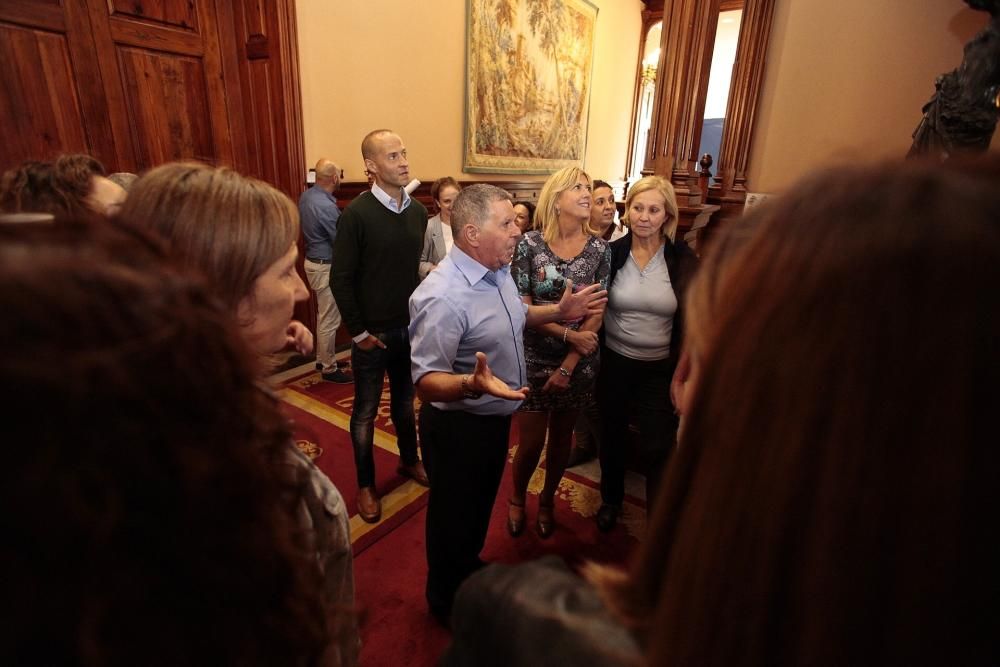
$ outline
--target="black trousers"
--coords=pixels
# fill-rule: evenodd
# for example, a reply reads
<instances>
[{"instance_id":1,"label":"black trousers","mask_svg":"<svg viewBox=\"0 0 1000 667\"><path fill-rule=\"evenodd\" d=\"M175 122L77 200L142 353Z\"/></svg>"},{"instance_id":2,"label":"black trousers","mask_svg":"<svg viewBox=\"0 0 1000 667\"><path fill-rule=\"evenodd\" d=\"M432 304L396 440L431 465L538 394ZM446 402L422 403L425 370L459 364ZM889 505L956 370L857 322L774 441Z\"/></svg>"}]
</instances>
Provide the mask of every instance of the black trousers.
<instances>
[{"instance_id":1,"label":"black trousers","mask_svg":"<svg viewBox=\"0 0 1000 667\"><path fill-rule=\"evenodd\" d=\"M431 482L426 523L426 546L428 569L426 596L432 612L449 615L454 596L460 584L483 564L479 557L484 545L493 508L507 458L511 416L481 416L462 411L442 411L425 402L421 407L419 422L421 445L426 469Z\"/></svg>"},{"instance_id":2,"label":"black trousers","mask_svg":"<svg viewBox=\"0 0 1000 667\"><path fill-rule=\"evenodd\" d=\"M670 385L675 365L668 359L657 361L639 361L618 354L606 347L601 348L601 367L598 383L598 404L603 422L603 429L600 455L602 503L619 506L623 503L626 453L630 418L638 429L638 455L640 471L647 477L647 493L655 490L673 445L678 423L670 397ZM655 498L647 497L647 507L651 507Z\"/></svg>"}]
</instances>

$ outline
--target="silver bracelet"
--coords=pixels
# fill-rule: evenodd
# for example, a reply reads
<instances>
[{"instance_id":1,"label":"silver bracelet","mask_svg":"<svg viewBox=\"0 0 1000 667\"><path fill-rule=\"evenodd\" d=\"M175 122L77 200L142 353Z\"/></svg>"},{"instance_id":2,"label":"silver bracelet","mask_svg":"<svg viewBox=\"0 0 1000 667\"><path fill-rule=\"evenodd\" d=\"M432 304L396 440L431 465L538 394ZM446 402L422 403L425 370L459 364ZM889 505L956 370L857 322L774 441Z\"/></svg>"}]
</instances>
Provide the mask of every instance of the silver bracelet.
<instances>
[{"instance_id":1,"label":"silver bracelet","mask_svg":"<svg viewBox=\"0 0 1000 667\"><path fill-rule=\"evenodd\" d=\"M570 331L569 327L567 326L564 331L563 338L563 343L566 344L569 331Z\"/></svg>"},{"instance_id":2,"label":"silver bracelet","mask_svg":"<svg viewBox=\"0 0 1000 667\"><path fill-rule=\"evenodd\" d=\"M561 375L565 377L571 377L572 373L573 372L569 370L564 367L560 366L558 370Z\"/></svg>"}]
</instances>

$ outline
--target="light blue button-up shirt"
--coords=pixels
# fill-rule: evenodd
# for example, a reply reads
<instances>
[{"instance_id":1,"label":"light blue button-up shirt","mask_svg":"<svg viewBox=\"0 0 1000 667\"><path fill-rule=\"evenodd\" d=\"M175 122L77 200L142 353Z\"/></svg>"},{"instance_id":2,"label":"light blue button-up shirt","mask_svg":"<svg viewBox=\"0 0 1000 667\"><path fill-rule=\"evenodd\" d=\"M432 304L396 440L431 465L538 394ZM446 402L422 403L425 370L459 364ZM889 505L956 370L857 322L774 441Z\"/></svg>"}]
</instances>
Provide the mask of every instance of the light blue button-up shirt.
<instances>
[{"instance_id":1,"label":"light blue button-up shirt","mask_svg":"<svg viewBox=\"0 0 1000 667\"><path fill-rule=\"evenodd\" d=\"M402 193L402 201L401 206L397 200L389 195L382 189L378 185L373 183L371 191L375 197L381 204L394 213L400 213L408 207L411 201L410 195L403 188Z\"/></svg>"},{"instance_id":2,"label":"light blue button-up shirt","mask_svg":"<svg viewBox=\"0 0 1000 667\"><path fill-rule=\"evenodd\" d=\"M483 352L494 375L516 390L527 385L523 341L523 333L526 322L527 306L520 298L508 266L492 272L454 245L450 252L412 294L409 301L412 379L416 383L429 372L473 373L476 361L475 352ZM467 399L451 402L432 402L440 410L462 410L479 415L510 415L519 407L520 402L485 395L478 399Z\"/></svg>"},{"instance_id":3,"label":"light blue button-up shirt","mask_svg":"<svg viewBox=\"0 0 1000 667\"><path fill-rule=\"evenodd\" d=\"M329 261L332 257L332 247L337 231L337 224L340 214L335 197L318 186L314 185L304 192L299 199L300 224L305 242L305 255L307 259Z\"/></svg>"}]
</instances>

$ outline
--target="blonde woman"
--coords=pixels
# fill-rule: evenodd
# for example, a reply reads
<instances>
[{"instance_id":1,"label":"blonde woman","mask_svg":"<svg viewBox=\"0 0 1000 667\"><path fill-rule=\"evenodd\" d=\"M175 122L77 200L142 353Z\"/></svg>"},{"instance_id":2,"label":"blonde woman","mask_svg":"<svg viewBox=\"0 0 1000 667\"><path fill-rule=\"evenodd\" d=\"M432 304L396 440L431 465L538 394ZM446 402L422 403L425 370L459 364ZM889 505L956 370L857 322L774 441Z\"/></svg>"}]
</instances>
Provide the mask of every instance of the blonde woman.
<instances>
[{"instance_id":1,"label":"blonde woman","mask_svg":"<svg viewBox=\"0 0 1000 667\"><path fill-rule=\"evenodd\" d=\"M537 531L545 539L554 532L553 501L568 460L573 428L579 407L591 395L599 364L597 332L601 325L603 315L591 315L584 319L546 324L524 330L524 345L528 380L531 391L518 416L520 440L513 464L513 487L508 509L508 532L514 536L519 535L525 527L525 503L527 487L547 440L545 483L538 500ZM610 253L607 243L591 229L592 181L580 168L570 167L557 171L546 182L539 197L535 217L536 231L529 231L519 243L511 271L524 302L530 305L558 303L568 282L578 289L597 282L605 287L610 270Z\"/></svg>"},{"instance_id":2,"label":"blonde woman","mask_svg":"<svg viewBox=\"0 0 1000 667\"><path fill-rule=\"evenodd\" d=\"M637 181L628 192L625 204L631 233L611 243L611 272L609 280L609 301L604 318L604 334L601 351L602 366L598 383L598 404L603 426L600 455L602 505L597 514L598 528L605 533L616 525L624 497L625 447L628 440L630 416L638 428L639 458L646 477L647 505L652 506L660 473L673 445L677 422L671 402L670 385L681 347L683 305L685 288L695 266L694 255L683 242L674 240L678 218L678 208L674 191L668 180L659 176L648 176Z\"/></svg>"}]
</instances>

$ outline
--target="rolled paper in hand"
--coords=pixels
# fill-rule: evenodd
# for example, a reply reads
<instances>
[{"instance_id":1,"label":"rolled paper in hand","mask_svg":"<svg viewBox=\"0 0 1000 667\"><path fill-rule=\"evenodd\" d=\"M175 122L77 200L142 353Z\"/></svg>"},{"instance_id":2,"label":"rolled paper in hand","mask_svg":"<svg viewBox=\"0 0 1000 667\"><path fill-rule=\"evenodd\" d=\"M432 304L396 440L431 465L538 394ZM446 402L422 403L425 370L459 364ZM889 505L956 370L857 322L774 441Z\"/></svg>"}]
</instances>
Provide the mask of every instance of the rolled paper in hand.
<instances>
[{"instance_id":1,"label":"rolled paper in hand","mask_svg":"<svg viewBox=\"0 0 1000 667\"><path fill-rule=\"evenodd\" d=\"M420 186L421 182L417 179L412 179L404 188L405 192L410 195Z\"/></svg>"}]
</instances>

